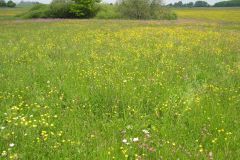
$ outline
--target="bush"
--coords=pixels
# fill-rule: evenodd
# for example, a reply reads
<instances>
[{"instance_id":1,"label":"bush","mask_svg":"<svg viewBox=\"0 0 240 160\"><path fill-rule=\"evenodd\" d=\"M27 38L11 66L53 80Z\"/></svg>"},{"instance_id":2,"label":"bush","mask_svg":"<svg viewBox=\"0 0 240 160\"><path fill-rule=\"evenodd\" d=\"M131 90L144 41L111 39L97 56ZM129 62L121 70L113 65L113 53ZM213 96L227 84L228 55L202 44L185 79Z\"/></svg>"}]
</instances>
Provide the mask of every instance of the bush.
<instances>
[{"instance_id":1,"label":"bush","mask_svg":"<svg viewBox=\"0 0 240 160\"><path fill-rule=\"evenodd\" d=\"M101 3L100 8L99 12L96 14L96 18L99 19L118 19L122 18L121 14L116 6L107 4L102 4Z\"/></svg>"},{"instance_id":2,"label":"bush","mask_svg":"<svg viewBox=\"0 0 240 160\"><path fill-rule=\"evenodd\" d=\"M175 19L177 18L176 14L172 12L168 9L163 8L161 5L162 1L160 0L120 0L118 1L119 7L119 9L121 13L124 18L137 19Z\"/></svg>"},{"instance_id":3,"label":"bush","mask_svg":"<svg viewBox=\"0 0 240 160\"><path fill-rule=\"evenodd\" d=\"M177 14L169 9L162 9L159 14L159 17L156 19L163 20L176 20L177 18Z\"/></svg>"},{"instance_id":4,"label":"bush","mask_svg":"<svg viewBox=\"0 0 240 160\"><path fill-rule=\"evenodd\" d=\"M78 18L89 18L95 16L99 8L96 4L99 1L97 0L75 0L75 2L68 0L54 0L50 5L38 4L33 7L27 12L18 16L25 18Z\"/></svg>"},{"instance_id":5,"label":"bush","mask_svg":"<svg viewBox=\"0 0 240 160\"><path fill-rule=\"evenodd\" d=\"M56 0L54 1L50 4L49 11L49 13L50 17L55 18L73 18L75 17L73 13L70 12L70 8L72 3L68 1L63 0L63 1Z\"/></svg>"}]
</instances>

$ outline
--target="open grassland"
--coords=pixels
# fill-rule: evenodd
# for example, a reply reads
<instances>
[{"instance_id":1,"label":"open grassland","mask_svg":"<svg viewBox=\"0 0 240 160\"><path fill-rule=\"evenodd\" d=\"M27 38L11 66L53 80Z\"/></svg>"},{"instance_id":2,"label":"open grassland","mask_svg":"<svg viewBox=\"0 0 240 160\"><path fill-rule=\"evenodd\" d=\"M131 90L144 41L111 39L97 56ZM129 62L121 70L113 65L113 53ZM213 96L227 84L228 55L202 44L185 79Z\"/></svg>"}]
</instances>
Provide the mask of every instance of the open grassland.
<instances>
[{"instance_id":1,"label":"open grassland","mask_svg":"<svg viewBox=\"0 0 240 160\"><path fill-rule=\"evenodd\" d=\"M15 16L25 12L30 9L28 8L30 7L25 7L19 8L21 7L17 8L19 7L15 8L0 8L0 20L3 19L14 19Z\"/></svg>"},{"instance_id":2,"label":"open grassland","mask_svg":"<svg viewBox=\"0 0 240 160\"><path fill-rule=\"evenodd\" d=\"M194 8L188 9L190 8L183 9L185 8L181 8L179 9L174 9L174 10L177 14L179 19L193 19L204 20L215 21L232 22L236 22L240 23L240 8Z\"/></svg>"},{"instance_id":3,"label":"open grassland","mask_svg":"<svg viewBox=\"0 0 240 160\"><path fill-rule=\"evenodd\" d=\"M240 157L240 60L240 30L237 20L235 24L209 23L194 21L174 21L170 22L146 21L131 21L69 20L56 21L48 20L26 21L5 21L0 21L0 159L31 159L42 160L49 159L53 160L66 159L140 159L201 159L234 160Z\"/></svg>"}]
</instances>

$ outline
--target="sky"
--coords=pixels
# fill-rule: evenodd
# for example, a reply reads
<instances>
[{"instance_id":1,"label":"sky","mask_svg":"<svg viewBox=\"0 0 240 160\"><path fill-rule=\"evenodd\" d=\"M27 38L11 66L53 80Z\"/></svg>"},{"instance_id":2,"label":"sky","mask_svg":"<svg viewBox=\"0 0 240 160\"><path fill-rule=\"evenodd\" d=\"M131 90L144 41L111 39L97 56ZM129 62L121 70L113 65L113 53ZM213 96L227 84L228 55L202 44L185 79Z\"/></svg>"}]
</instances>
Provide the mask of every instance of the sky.
<instances>
[{"instance_id":1,"label":"sky","mask_svg":"<svg viewBox=\"0 0 240 160\"><path fill-rule=\"evenodd\" d=\"M49 3L52 1L50 0L22 0L25 1L37 1L41 3ZM181 1L179 0L163 0L165 4L174 3L174 2ZM213 4L220 1L224 1L222 0L204 0L207 1L209 4ZM197 1L198 0L181 0L184 4L185 3ZM116 1L114 0L101 0L104 2L113 3ZM14 0L12 1L18 2L22 1L20 0Z\"/></svg>"}]
</instances>

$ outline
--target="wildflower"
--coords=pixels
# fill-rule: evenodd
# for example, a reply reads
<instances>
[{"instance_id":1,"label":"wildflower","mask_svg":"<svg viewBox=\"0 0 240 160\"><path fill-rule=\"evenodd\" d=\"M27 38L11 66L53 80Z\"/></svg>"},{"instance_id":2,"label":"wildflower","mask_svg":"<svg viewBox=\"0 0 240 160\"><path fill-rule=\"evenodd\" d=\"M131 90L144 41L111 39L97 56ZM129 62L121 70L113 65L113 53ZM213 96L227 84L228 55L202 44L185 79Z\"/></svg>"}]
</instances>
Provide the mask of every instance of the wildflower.
<instances>
[{"instance_id":1,"label":"wildflower","mask_svg":"<svg viewBox=\"0 0 240 160\"><path fill-rule=\"evenodd\" d=\"M123 139L122 142L126 144L127 143L127 139Z\"/></svg>"},{"instance_id":2,"label":"wildflower","mask_svg":"<svg viewBox=\"0 0 240 160\"><path fill-rule=\"evenodd\" d=\"M149 131L144 129L141 131L145 134L149 134Z\"/></svg>"},{"instance_id":3,"label":"wildflower","mask_svg":"<svg viewBox=\"0 0 240 160\"><path fill-rule=\"evenodd\" d=\"M10 147L14 147L16 145L14 143L10 143L9 145Z\"/></svg>"},{"instance_id":4,"label":"wildflower","mask_svg":"<svg viewBox=\"0 0 240 160\"><path fill-rule=\"evenodd\" d=\"M2 157L6 156L7 154L6 150L5 152L4 150L1 154Z\"/></svg>"},{"instance_id":5,"label":"wildflower","mask_svg":"<svg viewBox=\"0 0 240 160\"><path fill-rule=\"evenodd\" d=\"M209 152L209 156L208 154L209 157L209 160L213 160L213 152Z\"/></svg>"},{"instance_id":6,"label":"wildflower","mask_svg":"<svg viewBox=\"0 0 240 160\"><path fill-rule=\"evenodd\" d=\"M139 138L137 137L135 138L133 138L132 141L134 142L138 142L139 140Z\"/></svg>"},{"instance_id":7,"label":"wildflower","mask_svg":"<svg viewBox=\"0 0 240 160\"><path fill-rule=\"evenodd\" d=\"M132 129L133 127L130 125L129 124L126 128L128 129Z\"/></svg>"},{"instance_id":8,"label":"wildflower","mask_svg":"<svg viewBox=\"0 0 240 160\"><path fill-rule=\"evenodd\" d=\"M4 130L6 128L2 126L1 129L2 130Z\"/></svg>"}]
</instances>

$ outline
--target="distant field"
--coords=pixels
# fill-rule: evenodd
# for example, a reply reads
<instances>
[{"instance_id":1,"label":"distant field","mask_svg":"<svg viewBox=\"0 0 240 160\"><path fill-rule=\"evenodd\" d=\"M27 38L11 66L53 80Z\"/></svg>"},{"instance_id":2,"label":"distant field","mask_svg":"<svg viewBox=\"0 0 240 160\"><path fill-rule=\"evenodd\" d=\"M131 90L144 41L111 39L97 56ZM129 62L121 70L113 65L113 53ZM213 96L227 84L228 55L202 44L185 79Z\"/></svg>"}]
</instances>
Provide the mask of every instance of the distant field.
<instances>
[{"instance_id":1,"label":"distant field","mask_svg":"<svg viewBox=\"0 0 240 160\"><path fill-rule=\"evenodd\" d=\"M0 8L0 20L3 19L11 19L15 17L13 16L15 16L22 13L26 12L29 8L30 7L21 7L17 8Z\"/></svg>"},{"instance_id":2,"label":"distant field","mask_svg":"<svg viewBox=\"0 0 240 160\"><path fill-rule=\"evenodd\" d=\"M186 9L180 8L182 9L174 9L174 10L177 14L180 20L181 19L190 19L207 20L217 21L234 22L240 22L240 8L198 8Z\"/></svg>"}]
</instances>

